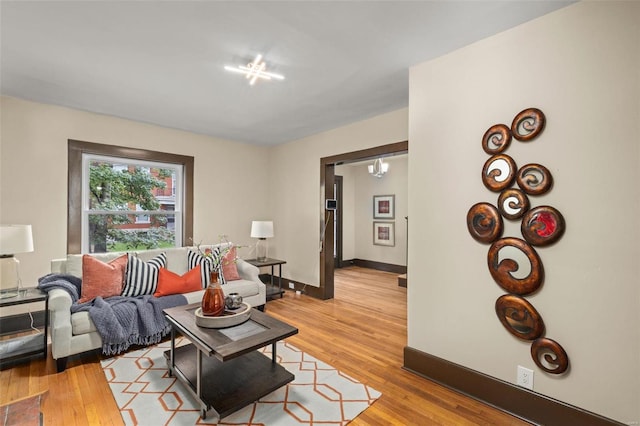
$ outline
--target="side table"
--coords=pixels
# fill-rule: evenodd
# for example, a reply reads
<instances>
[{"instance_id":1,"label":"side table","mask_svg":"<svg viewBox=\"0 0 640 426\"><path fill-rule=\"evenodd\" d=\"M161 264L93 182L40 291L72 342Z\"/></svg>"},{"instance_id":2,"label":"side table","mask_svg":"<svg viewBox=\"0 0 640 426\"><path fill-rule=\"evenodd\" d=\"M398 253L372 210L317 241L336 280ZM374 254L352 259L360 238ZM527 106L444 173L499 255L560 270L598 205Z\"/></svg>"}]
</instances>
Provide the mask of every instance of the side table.
<instances>
[{"instance_id":1,"label":"side table","mask_svg":"<svg viewBox=\"0 0 640 426\"><path fill-rule=\"evenodd\" d=\"M3 299L0 299L0 307L4 307L45 301L44 330L42 334L33 334L20 336L8 339L0 340L0 368L8 364L12 364L16 361L26 360L33 355L42 354L45 359L47 356L48 332L48 320L49 316L48 307L48 294L35 288L24 289L19 291L17 296ZM26 330L11 330L9 334L16 334Z\"/></svg>"},{"instance_id":2,"label":"side table","mask_svg":"<svg viewBox=\"0 0 640 426\"><path fill-rule=\"evenodd\" d=\"M245 261L259 268L271 266L271 275L270 284L267 284L266 294L267 300L271 300L278 295L282 298L284 291L282 288L282 265L286 263L286 261L277 259L267 258L263 260L253 259L246 259ZM274 284L274 266L279 266L279 278L277 288Z\"/></svg>"}]
</instances>

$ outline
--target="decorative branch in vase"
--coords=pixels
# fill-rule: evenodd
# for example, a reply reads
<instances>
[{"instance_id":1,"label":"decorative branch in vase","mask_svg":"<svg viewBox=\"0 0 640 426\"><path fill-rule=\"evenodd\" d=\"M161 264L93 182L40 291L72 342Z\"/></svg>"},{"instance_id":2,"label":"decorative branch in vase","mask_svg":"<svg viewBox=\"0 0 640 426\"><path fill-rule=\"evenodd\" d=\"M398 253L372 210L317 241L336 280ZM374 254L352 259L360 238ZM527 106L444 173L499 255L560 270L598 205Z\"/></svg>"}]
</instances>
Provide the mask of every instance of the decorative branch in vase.
<instances>
[{"instance_id":1,"label":"decorative branch in vase","mask_svg":"<svg viewBox=\"0 0 640 426\"><path fill-rule=\"evenodd\" d=\"M205 262L208 263L210 270L210 281L204 293L201 305L203 315L208 316L219 316L223 314L225 310L225 295L223 290L219 281L219 277L222 272L223 265L227 262L237 262L237 250L235 256L232 260L226 259L227 254L235 248L241 248L245 246L236 246L229 242L226 235L219 236L220 244L214 248L208 247L202 250L200 242L196 246L198 253L205 258Z\"/></svg>"}]
</instances>

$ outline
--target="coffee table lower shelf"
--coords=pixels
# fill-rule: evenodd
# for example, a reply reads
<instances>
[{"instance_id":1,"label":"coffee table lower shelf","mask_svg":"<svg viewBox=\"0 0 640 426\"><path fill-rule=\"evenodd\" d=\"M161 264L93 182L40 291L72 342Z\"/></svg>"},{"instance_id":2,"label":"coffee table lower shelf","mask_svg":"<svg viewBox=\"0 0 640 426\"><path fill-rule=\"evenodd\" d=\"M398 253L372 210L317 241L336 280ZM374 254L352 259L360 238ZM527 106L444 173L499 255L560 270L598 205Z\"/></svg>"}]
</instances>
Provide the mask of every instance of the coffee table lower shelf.
<instances>
[{"instance_id":1,"label":"coffee table lower shelf","mask_svg":"<svg viewBox=\"0 0 640 426\"><path fill-rule=\"evenodd\" d=\"M294 380L295 376L277 363L258 351L254 351L228 361L222 362L214 357L202 356L201 392L200 401L203 406L202 415L203 419L207 417L208 412L213 408L221 419L238 410ZM170 371L191 390L192 394L197 398L197 363L198 349L192 344L175 348L175 368L171 369L171 351L167 349L164 353Z\"/></svg>"}]
</instances>

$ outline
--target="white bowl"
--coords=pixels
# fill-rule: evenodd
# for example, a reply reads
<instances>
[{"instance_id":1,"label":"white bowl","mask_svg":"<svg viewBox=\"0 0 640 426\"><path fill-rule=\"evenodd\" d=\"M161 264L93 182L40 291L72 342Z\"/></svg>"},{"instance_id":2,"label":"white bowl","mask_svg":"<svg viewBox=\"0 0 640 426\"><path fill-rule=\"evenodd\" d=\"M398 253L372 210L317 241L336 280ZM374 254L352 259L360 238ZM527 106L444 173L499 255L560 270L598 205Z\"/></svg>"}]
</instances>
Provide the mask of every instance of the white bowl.
<instances>
[{"instance_id":1,"label":"white bowl","mask_svg":"<svg viewBox=\"0 0 640 426\"><path fill-rule=\"evenodd\" d=\"M206 328L222 328L231 327L242 323L248 320L251 315L251 306L247 303L243 302L238 309L230 310L226 309L222 316L206 316L202 314L202 308L197 308L195 312L196 321L196 325Z\"/></svg>"}]
</instances>

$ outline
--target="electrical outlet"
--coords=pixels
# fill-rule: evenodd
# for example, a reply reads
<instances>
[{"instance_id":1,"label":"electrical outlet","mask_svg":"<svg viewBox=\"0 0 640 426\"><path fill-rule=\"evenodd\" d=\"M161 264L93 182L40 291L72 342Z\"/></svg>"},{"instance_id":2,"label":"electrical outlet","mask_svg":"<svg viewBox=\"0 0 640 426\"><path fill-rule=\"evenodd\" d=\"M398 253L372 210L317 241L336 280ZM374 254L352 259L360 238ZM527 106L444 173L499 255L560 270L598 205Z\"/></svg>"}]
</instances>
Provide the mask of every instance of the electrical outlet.
<instances>
[{"instance_id":1,"label":"electrical outlet","mask_svg":"<svg viewBox=\"0 0 640 426\"><path fill-rule=\"evenodd\" d=\"M534 374L533 370L521 366L517 366L517 385L521 386L530 390L533 390L534 384Z\"/></svg>"},{"instance_id":2,"label":"electrical outlet","mask_svg":"<svg viewBox=\"0 0 640 426\"><path fill-rule=\"evenodd\" d=\"M289 288L291 289L295 289L295 283L293 282L289 282Z\"/></svg>"}]
</instances>

